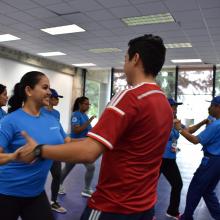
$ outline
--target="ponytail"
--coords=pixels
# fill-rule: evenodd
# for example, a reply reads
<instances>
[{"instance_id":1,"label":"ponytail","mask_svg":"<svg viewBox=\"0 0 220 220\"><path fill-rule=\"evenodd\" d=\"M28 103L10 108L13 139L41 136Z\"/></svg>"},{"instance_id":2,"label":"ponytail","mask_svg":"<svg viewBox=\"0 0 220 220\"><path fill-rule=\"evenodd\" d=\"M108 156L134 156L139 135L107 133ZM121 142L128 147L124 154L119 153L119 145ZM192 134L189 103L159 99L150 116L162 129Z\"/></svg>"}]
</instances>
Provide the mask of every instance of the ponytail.
<instances>
[{"instance_id":1,"label":"ponytail","mask_svg":"<svg viewBox=\"0 0 220 220\"><path fill-rule=\"evenodd\" d=\"M20 84L22 83L17 83L14 87L13 94L8 101L9 108L8 109L8 113L10 113L22 107L22 105L26 97L25 92L24 94L24 89L21 87L24 87Z\"/></svg>"},{"instance_id":2,"label":"ponytail","mask_svg":"<svg viewBox=\"0 0 220 220\"><path fill-rule=\"evenodd\" d=\"M74 112L79 110L79 103L80 97L79 97L75 100L72 111Z\"/></svg>"}]
</instances>

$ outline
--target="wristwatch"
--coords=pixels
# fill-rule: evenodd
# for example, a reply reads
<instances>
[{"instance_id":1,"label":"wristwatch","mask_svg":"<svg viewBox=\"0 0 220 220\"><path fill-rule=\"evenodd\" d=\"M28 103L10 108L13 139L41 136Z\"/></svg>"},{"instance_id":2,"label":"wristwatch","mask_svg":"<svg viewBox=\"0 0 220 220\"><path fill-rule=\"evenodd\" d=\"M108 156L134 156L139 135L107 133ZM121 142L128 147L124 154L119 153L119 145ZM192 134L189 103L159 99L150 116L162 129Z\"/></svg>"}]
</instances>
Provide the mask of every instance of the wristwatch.
<instances>
[{"instance_id":1,"label":"wristwatch","mask_svg":"<svg viewBox=\"0 0 220 220\"><path fill-rule=\"evenodd\" d=\"M44 145L45 144L40 144L38 145L37 145L33 151L34 157L38 159L44 159L40 156L42 156L42 148Z\"/></svg>"}]
</instances>

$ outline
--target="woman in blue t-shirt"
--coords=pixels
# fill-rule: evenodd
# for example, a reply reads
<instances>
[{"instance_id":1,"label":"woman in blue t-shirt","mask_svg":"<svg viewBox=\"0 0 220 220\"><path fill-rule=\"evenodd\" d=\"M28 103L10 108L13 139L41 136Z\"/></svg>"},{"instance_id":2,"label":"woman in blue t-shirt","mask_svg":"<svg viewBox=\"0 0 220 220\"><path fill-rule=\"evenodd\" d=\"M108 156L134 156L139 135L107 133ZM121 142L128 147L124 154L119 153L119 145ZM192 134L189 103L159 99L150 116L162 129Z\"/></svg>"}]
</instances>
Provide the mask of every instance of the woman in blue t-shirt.
<instances>
[{"instance_id":1,"label":"woman in blue t-shirt","mask_svg":"<svg viewBox=\"0 0 220 220\"><path fill-rule=\"evenodd\" d=\"M1 108L7 104L8 97L7 94L6 86L5 86L1 84L0 85L0 119L2 119L6 114L6 112Z\"/></svg>"},{"instance_id":2,"label":"woman in blue t-shirt","mask_svg":"<svg viewBox=\"0 0 220 220\"><path fill-rule=\"evenodd\" d=\"M160 171L165 177L171 186L170 202L166 213L166 216L171 218L174 219L179 219L180 215L179 209L181 194L181 192L183 184L181 175L178 166L176 162L176 155L179 150L177 146L177 141L179 138L179 131L174 128L176 127L173 127L171 131L169 139L164 152L161 166ZM183 104L177 102L173 99L168 97L168 101L172 109L174 118L174 123L177 119L177 106ZM187 128L187 129L190 133L194 133L196 131L203 125L208 123L208 119L206 119L197 124ZM181 125L182 128L185 128L185 125Z\"/></svg>"},{"instance_id":3,"label":"woman in blue t-shirt","mask_svg":"<svg viewBox=\"0 0 220 220\"><path fill-rule=\"evenodd\" d=\"M90 104L88 98L83 96L76 99L73 107L73 111L71 119L71 138L74 139L80 139L85 138L87 134L91 129L91 123L95 116L90 117L89 119L86 113L89 109ZM95 165L92 163L86 163L88 164L84 164L86 168L85 179L85 186L82 192L81 193L82 196L91 197L93 191L91 188L91 184L94 174L95 169ZM59 193L61 194L65 194L64 189L62 185L65 179L69 173L75 165L76 164L70 163L66 163L61 176L61 185Z\"/></svg>"},{"instance_id":4,"label":"woman in blue t-shirt","mask_svg":"<svg viewBox=\"0 0 220 220\"><path fill-rule=\"evenodd\" d=\"M43 73L35 71L25 73L20 82L15 85L13 94L8 103L9 105L9 114L4 117L0 122L0 149L1 159L0 163L5 165L0 166L0 218L6 220L17 220L19 216L24 220L53 220L54 218L52 214L50 205L47 198L44 188L48 173L52 164L52 160L38 160L31 164L23 163L17 161L13 161L16 157L20 147L24 145L26 141L21 134L22 130L32 134L31 135L41 143L60 144L64 143L64 139L62 135L62 128L58 120L51 116L40 111L41 107L48 105L51 92L48 78Z\"/></svg>"}]
</instances>

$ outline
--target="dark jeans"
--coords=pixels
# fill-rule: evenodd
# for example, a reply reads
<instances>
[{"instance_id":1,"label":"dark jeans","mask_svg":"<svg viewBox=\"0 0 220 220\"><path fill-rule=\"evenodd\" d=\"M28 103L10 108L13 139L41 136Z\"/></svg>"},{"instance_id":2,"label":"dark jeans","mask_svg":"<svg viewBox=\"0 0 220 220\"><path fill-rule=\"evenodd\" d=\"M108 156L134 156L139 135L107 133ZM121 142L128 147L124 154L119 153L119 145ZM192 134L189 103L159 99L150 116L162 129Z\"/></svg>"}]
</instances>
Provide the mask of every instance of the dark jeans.
<instances>
[{"instance_id":1,"label":"dark jeans","mask_svg":"<svg viewBox=\"0 0 220 220\"><path fill-rule=\"evenodd\" d=\"M203 157L202 161L200 165L194 174L187 193L186 204L185 210L183 216L181 216L181 220L193 220L193 215L196 208L202 197L204 197L203 198L212 217L216 220L220 220L220 205L217 197L214 191L220 179L220 157Z\"/></svg>"},{"instance_id":2,"label":"dark jeans","mask_svg":"<svg viewBox=\"0 0 220 220\"><path fill-rule=\"evenodd\" d=\"M51 200L55 202L57 201L57 199L59 188L61 181L61 162L57 161L54 161L52 166L50 170L52 176L51 191Z\"/></svg>"},{"instance_id":3,"label":"dark jeans","mask_svg":"<svg viewBox=\"0 0 220 220\"><path fill-rule=\"evenodd\" d=\"M152 220L154 216L154 208L151 209L143 212L132 214L120 214L107 212L103 212L86 207L80 219L81 220Z\"/></svg>"},{"instance_id":4,"label":"dark jeans","mask_svg":"<svg viewBox=\"0 0 220 220\"><path fill-rule=\"evenodd\" d=\"M167 211L167 213L172 215L175 216L179 214L179 209L181 194L181 192L183 184L180 172L175 159L167 159L163 158L160 170L160 174L161 172L166 178L171 186L170 204L169 205Z\"/></svg>"},{"instance_id":5,"label":"dark jeans","mask_svg":"<svg viewBox=\"0 0 220 220\"><path fill-rule=\"evenodd\" d=\"M54 220L50 205L49 203L45 192L43 192L39 195L40 196L24 198L26 197L17 197L0 194L0 219L3 220L17 220L19 216L23 220Z\"/></svg>"}]
</instances>

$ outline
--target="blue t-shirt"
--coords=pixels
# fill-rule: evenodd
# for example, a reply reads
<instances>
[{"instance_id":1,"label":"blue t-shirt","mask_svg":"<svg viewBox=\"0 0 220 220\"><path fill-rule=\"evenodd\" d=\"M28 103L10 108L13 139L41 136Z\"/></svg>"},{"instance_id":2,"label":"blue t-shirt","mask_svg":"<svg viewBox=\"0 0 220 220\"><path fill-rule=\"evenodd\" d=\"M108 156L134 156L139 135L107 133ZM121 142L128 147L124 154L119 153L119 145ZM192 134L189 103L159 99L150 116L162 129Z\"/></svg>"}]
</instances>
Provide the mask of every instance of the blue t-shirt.
<instances>
[{"instance_id":1,"label":"blue t-shirt","mask_svg":"<svg viewBox=\"0 0 220 220\"><path fill-rule=\"evenodd\" d=\"M82 138L86 137L87 134L92 128L90 124L87 127L87 128L78 134L74 133L72 126L73 127L77 125L81 126L89 120L88 116L86 114L79 111L76 111L72 113L71 122L71 138Z\"/></svg>"},{"instance_id":2,"label":"blue t-shirt","mask_svg":"<svg viewBox=\"0 0 220 220\"><path fill-rule=\"evenodd\" d=\"M2 119L7 113L1 108L0 109L0 119Z\"/></svg>"},{"instance_id":3,"label":"blue t-shirt","mask_svg":"<svg viewBox=\"0 0 220 220\"><path fill-rule=\"evenodd\" d=\"M59 111L55 110L56 109L48 110L47 108L43 107L41 108L41 112L48 114L51 116L55 117L59 122L60 120L60 115ZM64 132L62 125L61 128L61 133L64 139L68 136L65 131Z\"/></svg>"},{"instance_id":4,"label":"blue t-shirt","mask_svg":"<svg viewBox=\"0 0 220 220\"><path fill-rule=\"evenodd\" d=\"M45 107L43 107L41 108L41 112L43 112L49 114L53 116L59 121L60 121L60 115L59 111L55 110L57 109L52 109L50 110Z\"/></svg>"},{"instance_id":5,"label":"blue t-shirt","mask_svg":"<svg viewBox=\"0 0 220 220\"><path fill-rule=\"evenodd\" d=\"M172 159L176 159L176 152L173 152L172 150L172 146L173 142L175 145L177 142L178 137L179 139L179 132L174 128L172 128L170 136L167 144L166 147L165 151L163 155L163 158Z\"/></svg>"},{"instance_id":6,"label":"blue t-shirt","mask_svg":"<svg viewBox=\"0 0 220 220\"><path fill-rule=\"evenodd\" d=\"M3 147L5 153L9 153L13 152L22 146L26 143L25 139L21 135L21 131L25 131L40 144L46 143L51 145L64 143L63 137L61 133L61 126L59 122L53 117L46 114L42 113L38 116L33 116L25 112L21 108L4 117L0 122L0 146ZM47 176L53 161L45 159L46 160L39 160L32 164L25 163L19 162L11 162L5 165L0 166L0 194L22 197L31 197L39 195L43 191Z\"/></svg>"},{"instance_id":7,"label":"blue t-shirt","mask_svg":"<svg viewBox=\"0 0 220 220\"><path fill-rule=\"evenodd\" d=\"M204 131L203 131L197 136L202 146L203 144L203 151L211 154L220 156L220 119L217 119L208 125Z\"/></svg>"}]
</instances>

